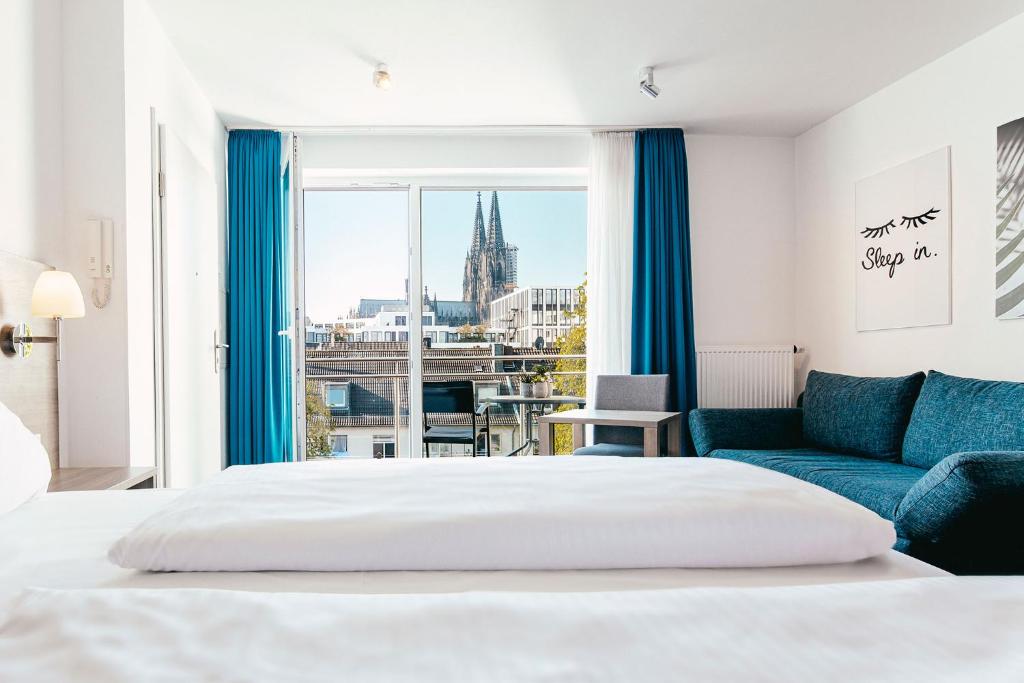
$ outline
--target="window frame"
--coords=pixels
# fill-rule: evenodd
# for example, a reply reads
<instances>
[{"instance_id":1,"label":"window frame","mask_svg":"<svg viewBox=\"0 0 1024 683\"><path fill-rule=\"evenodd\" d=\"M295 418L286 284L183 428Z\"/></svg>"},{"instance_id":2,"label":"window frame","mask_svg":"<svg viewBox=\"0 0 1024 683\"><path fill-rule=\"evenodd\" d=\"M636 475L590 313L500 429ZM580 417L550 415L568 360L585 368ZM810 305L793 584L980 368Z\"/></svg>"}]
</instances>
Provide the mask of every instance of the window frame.
<instances>
[{"instance_id":1,"label":"window frame","mask_svg":"<svg viewBox=\"0 0 1024 683\"><path fill-rule=\"evenodd\" d=\"M304 321L304 267L305 239L303 206L306 191L380 190L406 191L409 208L408 232L409 258L408 268L409 292L423 291L422 244L422 197L424 192L447 191L511 192L520 191L564 191L589 192L586 168L529 169L454 169L444 169L442 173L432 169L422 169L416 174L399 171L332 169L329 173L311 172L298 164L294 196L303 198L296 201L296 240L293 248L295 267L293 274L295 298L296 321ZM408 366L409 417L408 421L409 457L422 457L423 419L422 403L423 357L421 344L409 344ZM424 335L423 315L429 313L420 297L409 297L417 302L418 316L410 305L407 339L422 339ZM304 460L306 419L304 401L296 401L297 427L295 437L297 459ZM306 380L304 344L296 344L296 372L294 391L302 397ZM393 429L395 457L405 457L399 448L401 427L396 424ZM539 313L543 321L545 298L541 293Z\"/></svg>"},{"instance_id":2,"label":"window frame","mask_svg":"<svg viewBox=\"0 0 1024 683\"><path fill-rule=\"evenodd\" d=\"M328 381L323 383L323 399L326 406L329 410L349 411L351 404L351 383L348 381ZM330 392L333 387L339 387L344 389L344 394L345 400L344 404L335 404L330 402L329 398Z\"/></svg>"}]
</instances>

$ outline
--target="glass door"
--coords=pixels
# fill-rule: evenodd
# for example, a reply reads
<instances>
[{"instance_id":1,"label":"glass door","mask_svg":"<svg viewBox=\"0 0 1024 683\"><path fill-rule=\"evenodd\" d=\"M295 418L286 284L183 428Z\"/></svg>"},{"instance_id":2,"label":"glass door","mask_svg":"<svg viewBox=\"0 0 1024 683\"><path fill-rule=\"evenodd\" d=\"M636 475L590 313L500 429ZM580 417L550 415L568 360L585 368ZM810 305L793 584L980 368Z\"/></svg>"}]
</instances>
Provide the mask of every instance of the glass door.
<instances>
[{"instance_id":1,"label":"glass door","mask_svg":"<svg viewBox=\"0 0 1024 683\"><path fill-rule=\"evenodd\" d=\"M580 407L586 394L585 319L586 226L587 197L584 188L507 188L461 187L422 189L422 226L423 386L435 393L448 387L471 386L476 406L489 406L486 420L467 414L432 414L428 408L426 418L428 436L435 429L440 435L425 447L431 457L486 455L499 456L534 454L536 446L536 419L541 413ZM556 453L571 453L572 437L568 425L556 428Z\"/></svg>"},{"instance_id":2,"label":"glass door","mask_svg":"<svg viewBox=\"0 0 1024 683\"><path fill-rule=\"evenodd\" d=\"M580 188L542 188L424 187L413 185L306 187L302 193L297 279L303 347L299 368L304 458L309 459L526 455L534 452L538 414L577 407L585 395L585 333L586 189ZM439 392L452 391L465 398L468 386L475 409L488 405L489 419L466 410L456 413L437 409ZM571 451L571 432L557 433L556 452ZM455 399L445 393L439 405L449 405ZM433 428L426 445L422 435ZM431 399L424 405L426 386Z\"/></svg>"},{"instance_id":3,"label":"glass door","mask_svg":"<svg viewBox=\"0 0 1024 683\"><path fill-rule=\"evenodd\" d=\"M410 348L419 337L420 302L410 278L410 193L408 188L306 189L303 194L303 338L305 349L305 458L394 458L418 454L410 435Z\"/></svg>"}]
</instances>

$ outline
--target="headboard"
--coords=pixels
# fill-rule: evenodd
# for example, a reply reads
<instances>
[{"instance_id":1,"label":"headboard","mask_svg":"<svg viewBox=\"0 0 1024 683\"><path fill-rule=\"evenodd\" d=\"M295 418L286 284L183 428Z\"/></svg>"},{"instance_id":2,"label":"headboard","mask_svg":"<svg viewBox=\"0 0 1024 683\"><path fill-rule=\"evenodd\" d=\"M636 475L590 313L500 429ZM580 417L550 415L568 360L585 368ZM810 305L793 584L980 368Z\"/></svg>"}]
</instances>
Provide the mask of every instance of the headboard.
<instances>
[{"instance_id":1,"label":"headboard","mask_svg":"<svg viewBox=\"0 0 1024 683\"><path fill-rule=\"evenodd\" d=\"M35 344L28 358L0 354L0 401L20 418L31 431L40 435L43 444L49 455L52 468L57 468L59 460L58 403L56 349L55 344ZM0 251L0 326L28 322L34 334L44 336L56 334L54 321L31 316L31 294L39 272L52 269L48 265L5 252Z\"/></svg>"}]
</instances>

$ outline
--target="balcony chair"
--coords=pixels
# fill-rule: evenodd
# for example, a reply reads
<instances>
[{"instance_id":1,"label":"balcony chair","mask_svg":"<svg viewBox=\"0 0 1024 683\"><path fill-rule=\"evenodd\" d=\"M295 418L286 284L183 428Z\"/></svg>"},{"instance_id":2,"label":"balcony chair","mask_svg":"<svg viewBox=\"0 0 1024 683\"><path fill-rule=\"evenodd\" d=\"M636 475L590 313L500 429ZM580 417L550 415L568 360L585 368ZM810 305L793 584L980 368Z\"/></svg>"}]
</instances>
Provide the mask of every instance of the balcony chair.
<instances>
[{"instance_id":1,"label":"balcony chair","mask_svg":"<svg viewBox=\"0 0 1024 683\"><path fill-rule=\"evenodd\" d=\"M425 457L429 457L429 444L455 444L472 445L473 458L477 456L477 439L479 433L485 436L485 452L487 457L491 456L489 405L476 406L474 383L470 381L423 382L423 417L424 421L423 438ZM456 425L430 425L430 418L439 415L469 415L471 422L470 426ZM483 418L484 424L478 428L477 422L479 418Z\"/></svg>"},{"instance_id":2,"label":"balcony chair","mask_svg":"<svg viewBox=\"0 0 1024 683\"><path fill-rule=\"evenodd\" d=\"M596 379L594 409L603 410L669 411L669 375L598 375ZM619 427L595 425L593 429L593 445L575 449L573 455L643 456L643 431L634 427Z\"/></svg>"}]
</instances>

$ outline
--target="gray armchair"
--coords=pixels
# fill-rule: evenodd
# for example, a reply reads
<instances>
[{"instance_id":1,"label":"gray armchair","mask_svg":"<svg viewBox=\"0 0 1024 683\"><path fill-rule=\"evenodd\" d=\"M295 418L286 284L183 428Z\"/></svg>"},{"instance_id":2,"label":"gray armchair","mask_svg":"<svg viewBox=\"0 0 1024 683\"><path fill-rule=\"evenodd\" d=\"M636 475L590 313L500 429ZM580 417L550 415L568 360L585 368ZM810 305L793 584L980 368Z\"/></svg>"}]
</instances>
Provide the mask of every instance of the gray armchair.
<instances>
[{"instance_id":1,"label":"gray armchair","mask_svg":"<svg viewBox=\"0 0 1024 683\"><path fill-rule=\"evenodd\" d=\"M601 410L669 411L669 375L599 375L596 379L594 408ZM594 425L593 445L575 449L575 455L643 456L643 430L631 427L615 427Z\"/></svg>"}]
</instances>

